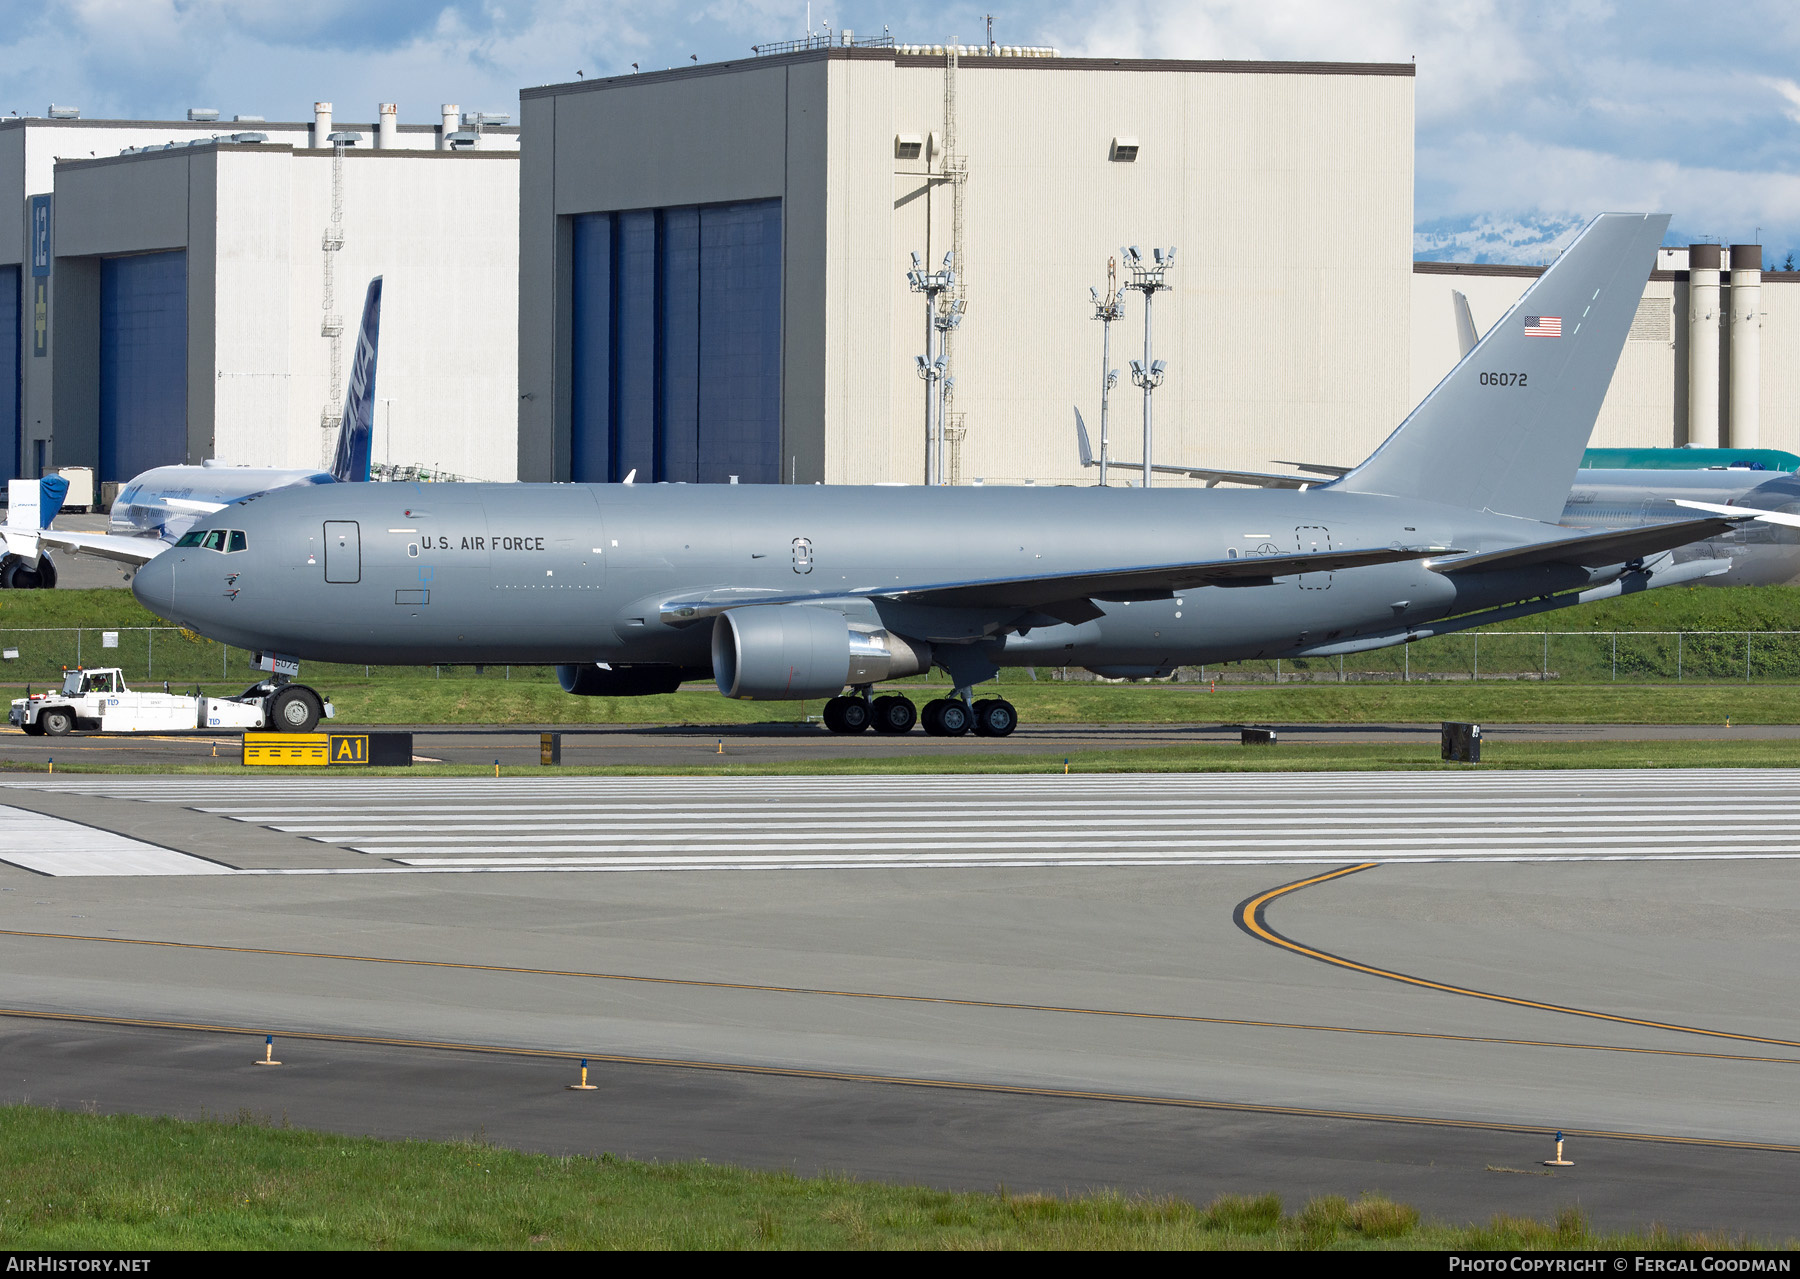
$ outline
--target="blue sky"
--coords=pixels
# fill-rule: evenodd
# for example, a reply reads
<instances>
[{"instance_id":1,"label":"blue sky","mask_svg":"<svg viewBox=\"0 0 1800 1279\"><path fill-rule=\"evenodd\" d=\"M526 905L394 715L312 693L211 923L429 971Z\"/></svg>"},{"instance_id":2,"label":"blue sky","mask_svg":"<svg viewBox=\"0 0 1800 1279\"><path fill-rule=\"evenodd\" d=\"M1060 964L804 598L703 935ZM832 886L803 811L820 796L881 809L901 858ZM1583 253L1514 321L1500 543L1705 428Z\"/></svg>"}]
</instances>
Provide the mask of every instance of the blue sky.
<instances>
[{"instance_id":1,"label":"blue sky","mask_svg":"<svg viewBox=\"0 0 1800 1279\"><path fill-rule=\"evenodd\" d=\"M1440 0L1138 0L1032 4L813 2L813 23L920 42L980 42L989 11L1001 43L1052 44L1073 55L1418 61L1415 251L1421 258L1545 262L1593 212L1649 208L1674 214L1671 242L1762 240L1775 263L1800 246L1800 5L1750 2L1695 6L1656 2ZM456 100L465 110L515 111L518 88L574 78L742 56L756 43L800 36L808 5L764 0L498 0L440 3L327 0L0 0L0 110L42 114L50 102L78 104L88 116L170 117L196 104L284 119L306 118L315 97L335 101L340 118L370 118L376 100L398 100L403 122L436 122L439 103Z\"/></svg>"}]
</instances>

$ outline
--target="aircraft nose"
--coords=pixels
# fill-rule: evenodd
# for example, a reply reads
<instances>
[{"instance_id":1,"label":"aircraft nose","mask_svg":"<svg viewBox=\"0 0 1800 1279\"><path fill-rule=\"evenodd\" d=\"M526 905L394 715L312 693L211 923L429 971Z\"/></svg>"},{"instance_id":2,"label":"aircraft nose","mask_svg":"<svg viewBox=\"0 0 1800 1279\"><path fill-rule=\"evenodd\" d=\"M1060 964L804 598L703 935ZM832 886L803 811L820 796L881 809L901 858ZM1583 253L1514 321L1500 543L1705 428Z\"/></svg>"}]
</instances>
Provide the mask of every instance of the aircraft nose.
<instances>
[{"instance_id":1,"label":"aircraft nose","mask_svg":"<svg viewBox=\"0 0 1800 1279\"><path fill-rule=\"evenodd\" d=\"M166 553L142 565L132 579L132 593L144 607L161 617L171 618L175 593L175 566L172 556Z\"/></svg>"}]
</instances>

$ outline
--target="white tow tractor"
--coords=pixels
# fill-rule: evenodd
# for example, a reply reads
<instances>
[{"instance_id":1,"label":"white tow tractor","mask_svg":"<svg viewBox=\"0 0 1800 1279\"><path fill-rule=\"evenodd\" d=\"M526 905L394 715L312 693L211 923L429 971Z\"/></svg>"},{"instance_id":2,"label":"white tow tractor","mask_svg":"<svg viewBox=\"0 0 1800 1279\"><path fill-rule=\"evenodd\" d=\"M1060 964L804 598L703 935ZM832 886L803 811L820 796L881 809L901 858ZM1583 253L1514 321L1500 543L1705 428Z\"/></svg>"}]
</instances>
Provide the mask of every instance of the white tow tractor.
<instances>
[{"instance_id":1,"label":"white tow tractor","mask_svg":"<svg viewBox=\"0 0 1800 1279\"><path fill-rule=\"evenodd\" d=\"M77 729L107 732L163 732L214 729L268 729L287 732L310 732L322 717L334 718L335 708L309 688L295 684L264 681L236 697L218 698L199 693L143 692L128 689L121 668L67 670L61 689L12 700L8 722L30 735L60 736Z\"/></svg>"}]
</instances>

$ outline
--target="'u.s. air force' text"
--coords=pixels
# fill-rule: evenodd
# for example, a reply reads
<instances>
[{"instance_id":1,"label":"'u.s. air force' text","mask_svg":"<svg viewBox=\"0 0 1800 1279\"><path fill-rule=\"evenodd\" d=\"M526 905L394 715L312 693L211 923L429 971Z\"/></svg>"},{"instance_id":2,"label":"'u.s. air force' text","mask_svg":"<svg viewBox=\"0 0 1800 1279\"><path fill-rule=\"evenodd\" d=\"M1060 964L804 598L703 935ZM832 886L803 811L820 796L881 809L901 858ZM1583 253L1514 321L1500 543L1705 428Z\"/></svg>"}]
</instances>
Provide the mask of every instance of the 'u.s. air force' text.
<instances>
[{"instance_id":1,"label":"'u.s. air force' text","mask_svg":"<svg viewBox=\"0 0 1800 1279\"><path fill-rule=\"evenodd\" d=\"M448 550L541 551L545 550L543 537L499 535L495 536L463 536L459 539L454 536L428 536L420 538L420 546L426 550Z\"/></svg>"}]
</instances>

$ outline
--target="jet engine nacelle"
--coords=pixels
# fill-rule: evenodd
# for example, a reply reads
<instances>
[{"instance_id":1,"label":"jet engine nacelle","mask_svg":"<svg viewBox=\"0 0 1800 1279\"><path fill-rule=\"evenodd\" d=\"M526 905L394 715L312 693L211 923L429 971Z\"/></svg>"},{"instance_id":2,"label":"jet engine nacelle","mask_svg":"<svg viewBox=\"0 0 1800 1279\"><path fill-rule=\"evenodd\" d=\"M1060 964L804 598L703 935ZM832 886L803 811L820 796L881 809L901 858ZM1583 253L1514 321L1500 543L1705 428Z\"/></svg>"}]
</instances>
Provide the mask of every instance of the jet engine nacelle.
<instances>
[{"instance_id":1,"label":"jet engine nacelle","mask_svg":"<svg viewBox=\"0 0 1800 1279\"><path fill-rule=\"evenodd\" d=\"M648 696L675 692L685 679L702 678L709 673L703 669L651 664L610 667L593 664L560 665L556 668L558 681L564 692L580 696Z\"/></svg>"},{"instance_id":2,"label":"jet engine nacelle","mask_svg":"<svg viewBox=\"0 0 1800 1279\"><path fill-rule=\"evenodd\" d=\"M847 685L870 683L924 672L930 668L931 649L884 630L853 627L841 612L802 604L730 609L715 620L712 642L714 676L720 693L728 697L750 700L791 700L835 696Z\"/></svg>"}]
</instances>

